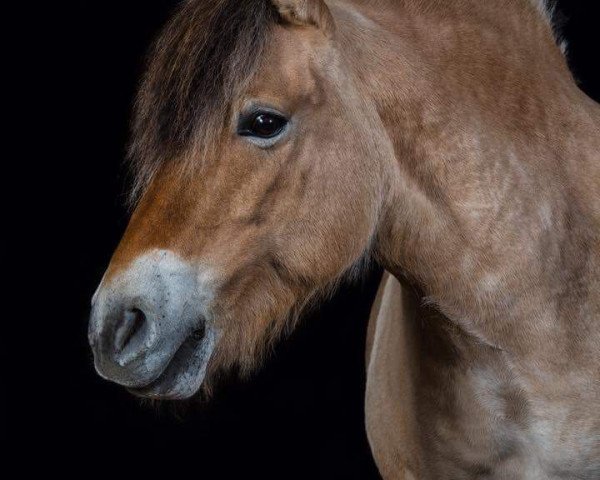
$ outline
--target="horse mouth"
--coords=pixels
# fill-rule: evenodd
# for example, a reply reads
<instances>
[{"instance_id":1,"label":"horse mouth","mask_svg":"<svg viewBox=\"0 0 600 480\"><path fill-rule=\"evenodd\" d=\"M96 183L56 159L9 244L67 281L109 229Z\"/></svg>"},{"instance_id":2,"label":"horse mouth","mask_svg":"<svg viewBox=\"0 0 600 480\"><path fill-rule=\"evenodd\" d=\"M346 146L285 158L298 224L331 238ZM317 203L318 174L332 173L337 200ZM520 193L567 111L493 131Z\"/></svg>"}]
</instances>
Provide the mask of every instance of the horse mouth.
<instances>
[{"instance_id":1,"label":"horse mouth","mask_svg":"<svg viewBox=\"0 0 600 480\"><path fill-rule=\"evenodd\" d=\"M128 388L129 392L139 397L164 400L182 400L190 398L199 391L205 376L207 366L216 342L216 335L213 329L206 328L193 332L182 344L157 378L147 385L142 387Z\"/></svg>"}]
</instances>

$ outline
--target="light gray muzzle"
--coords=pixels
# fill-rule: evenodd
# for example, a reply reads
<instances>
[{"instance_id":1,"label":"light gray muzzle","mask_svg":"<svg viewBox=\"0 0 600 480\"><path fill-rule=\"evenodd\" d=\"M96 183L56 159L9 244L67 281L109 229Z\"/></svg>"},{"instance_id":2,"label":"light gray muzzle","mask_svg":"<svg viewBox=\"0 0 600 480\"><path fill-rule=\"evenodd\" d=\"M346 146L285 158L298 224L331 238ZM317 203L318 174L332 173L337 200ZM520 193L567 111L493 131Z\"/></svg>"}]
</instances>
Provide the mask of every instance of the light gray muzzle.
<instances>
[{"instance_id":1,"label":"light gray muzzle","mask_svg":"<svg viewBox=\"0 0 600 480\"><path fill-rule=\"evenodd\" d=\"M211 299L208 274L199 275L198 270L169 251L157 250L136 259L128 269L107 281L102 282L92 301L92 310L89 328L89 341L94 354L96 371L104 378L129 388L139 395L172 398L185 398L194 394L202 382L208 360L214 346L215 335L208 325L208 307Z\"/></svg>"}]
</instances>

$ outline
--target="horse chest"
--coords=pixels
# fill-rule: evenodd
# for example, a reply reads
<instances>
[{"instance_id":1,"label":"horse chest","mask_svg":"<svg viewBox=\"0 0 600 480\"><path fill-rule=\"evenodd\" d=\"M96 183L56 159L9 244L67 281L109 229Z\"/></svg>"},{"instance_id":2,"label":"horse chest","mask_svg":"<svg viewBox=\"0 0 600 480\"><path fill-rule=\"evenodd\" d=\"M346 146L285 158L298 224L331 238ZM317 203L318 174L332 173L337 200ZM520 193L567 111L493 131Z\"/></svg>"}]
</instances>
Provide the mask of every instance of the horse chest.
<instances>
[{"instance_id":1,"label":"horse chest","mask_svg":"<svg viewBox=\"0 0 600 480\"><path fill-rule=\"evenodd\" d=\"M366 408L367 431L374 456L384 479L558 479L569 478L600 479L600 421L592 406L598 404L598 392L578 384L577 375L563 375L560 382L554 372L523 370L507 361L499 351L469 344L456 346L434 322L417 321L418 310L393 277L385 281L371 318L368 352Z\"/></svg>"},{"instance_id":2,"label":"horse chest","mask_svg":"<svg viewBox=\"0 0 600 480\"><path fill-rule=\"evenodd\" d=\"M439 383L428 385L429 392L421 391L417 417L422 428L421 435L422 453L426 470L431 478L542 479L561 479L566 478L597 479L600 474L600 452L599 425L564 396L553 398L549 395L537 396L523 387L522 383L507 376L508 371L503 366L449 370L443 372L438 365Z\"/></svg>"}]
</instances>

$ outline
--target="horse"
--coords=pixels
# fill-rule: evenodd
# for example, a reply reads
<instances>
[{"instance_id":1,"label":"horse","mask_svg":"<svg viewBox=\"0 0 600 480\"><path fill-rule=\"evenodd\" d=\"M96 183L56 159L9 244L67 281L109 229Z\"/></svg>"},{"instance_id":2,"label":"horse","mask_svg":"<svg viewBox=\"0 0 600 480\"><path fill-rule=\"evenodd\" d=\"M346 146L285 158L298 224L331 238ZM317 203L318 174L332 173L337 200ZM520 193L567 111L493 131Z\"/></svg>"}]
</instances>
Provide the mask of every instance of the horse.
<instances>
[{"instance_id":1,"label":"horse","mask_svg":"<svg viewBox=\"0 0 600 480\"><path fill-rule=\"evenodd\" d=\"M92 301L89 338L98 374L141 397L182 400L210 390L219 373L234 369L245 375L259 366L269 346L296 324L300 312L347 276L357 276L372 261L386 269L368 324L366 407L366 432L380 473L384 479L515 479L600 479L600 107L578 89L552 22L551 10L542 0L188 0L182 4L154 45L134 109L130 155L133 177L131 220Z\"/></svg>"}]
</instances>

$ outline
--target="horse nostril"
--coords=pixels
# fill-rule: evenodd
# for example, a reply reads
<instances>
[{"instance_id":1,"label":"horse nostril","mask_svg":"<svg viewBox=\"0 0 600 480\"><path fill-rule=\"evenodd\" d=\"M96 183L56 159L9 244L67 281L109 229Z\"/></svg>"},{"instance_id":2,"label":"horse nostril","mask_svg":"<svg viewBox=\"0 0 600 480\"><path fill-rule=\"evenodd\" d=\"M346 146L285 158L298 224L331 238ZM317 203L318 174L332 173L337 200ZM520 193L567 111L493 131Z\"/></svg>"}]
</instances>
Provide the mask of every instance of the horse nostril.
<instances>
[{"instance_id":1,"label":"horse nostril","mask_svg":"<svg viewBox=\"0 0 600 480\"><path fill-rule=\"evenodd\" d=\"M193 340L198 341L202 340L204 338L205 334L205 327L203 326L193 332L191 336Z\"/></svg>"},{"instance_id":2,"label":"horse nostril","mask_svg":"<svg viewBox=\"0 0 600 480\"><path fill-rule=\"evenodd\" d=\"M115 348L117 352L122 351L136 336L142 329L146 322L146 315L140 309L134 308L135 309L128 310L124 312L121 324L118 328L115 335Z\"/></svg>"}]
</instances>

